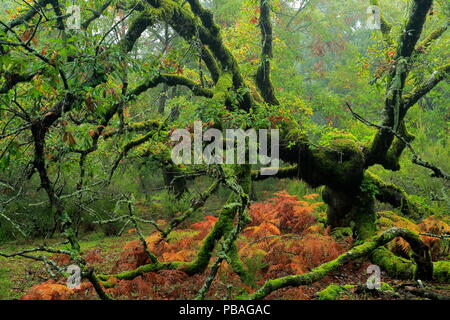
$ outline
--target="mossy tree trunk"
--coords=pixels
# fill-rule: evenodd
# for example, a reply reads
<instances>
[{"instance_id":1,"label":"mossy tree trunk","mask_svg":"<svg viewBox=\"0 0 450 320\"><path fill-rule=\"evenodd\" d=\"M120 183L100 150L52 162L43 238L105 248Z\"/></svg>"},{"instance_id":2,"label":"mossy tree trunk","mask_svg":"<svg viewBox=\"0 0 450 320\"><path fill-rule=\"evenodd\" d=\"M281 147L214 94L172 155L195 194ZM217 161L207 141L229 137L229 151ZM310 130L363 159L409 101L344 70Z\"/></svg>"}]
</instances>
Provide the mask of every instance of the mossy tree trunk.
<instances>
[{"instance_id":1,"label":"mossy tree trunk","mask_svg":"<svg viewBox=\"0 0 450 320\"><path fill-rule=\"evenodd\" d=\"M361 191L356 191L352 192L335 190L329 187L326 187L323 193L323 198L328 207L327 223L332 229L342 227L352 227L355 239L360 240L364 240L374 235L376 230L375 225L376 217L374 209L374 200L372 196Z\"/></svg>"}]
</instances>

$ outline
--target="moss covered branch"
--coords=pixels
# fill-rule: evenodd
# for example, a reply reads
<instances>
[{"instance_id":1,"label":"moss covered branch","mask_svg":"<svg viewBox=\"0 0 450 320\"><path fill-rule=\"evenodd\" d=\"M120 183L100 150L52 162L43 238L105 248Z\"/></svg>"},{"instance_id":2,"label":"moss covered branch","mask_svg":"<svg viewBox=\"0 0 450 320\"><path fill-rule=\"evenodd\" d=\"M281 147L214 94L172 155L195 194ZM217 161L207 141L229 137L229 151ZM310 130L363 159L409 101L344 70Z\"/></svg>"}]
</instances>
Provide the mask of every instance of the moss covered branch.
<instances>
[{"instance_id":1,"label":"moss covered branch","mask_svg":"<svg viewBox=\"0 0 450 320\"><path fill-rule=\"evenodd\" d=\"M399 42L399 46L397 52L397 59L401 57L407 58L411 56L420 37L426 20L427 15L432 5L433 1L431 0L413 0L408 22L405 27L402 35Z\"/></svg>"},{"instance_id":2,"label":"moss covered branch","mask_svg":"<svg viewBox=\"0 0 450 320\"><path fill-rule=\"evenodd\" d=\"M259 24L261 31L262 38L261 40L262 46L261 61L256 74L256 83L261 95L266 102L272 105L278 105L279 103L276 97L273 85L271 81L271 60L273 57L273 31L270 13L270 5L269 0L260 0L260 15Z\"/></svg>"},{"instance_id":3,"label":"moss covered branch","mask_svg":"<svg viewBox=\"0 0 450 320\"><path fill-rule=\"evenodd\" d=\"M112 275L98 275L99 278L106 287L110 287L111 285L110 281L113 277L119 280L131 280L139 276L149 272L156 272L162 270L180 270L191 276L205 271L208 265L217 242L226 234L231 231L236 211L239 209L235 206L228 206L222 210L219 216L219 220L215 224L213 228L203 241L195 259L190 262L157 262L144 265L132 270L127 271Z\"/></svg>"},{"instance_id":4,"label":"moss covered branch","mask_svg":"<svg viewBox=\"0 0 450 320\"><path fill-rule=\"evenodd\" d=\"M39 0L34 3L29 10L27 10L24 14L19 16L11 21L8 26L9 27L4 27L3 30L5 33L9 30L14 28L17 26L24 24L28 22L36 16L36 14L41 14L41 11L45 8L48 3L50 3L50 0Z\"/></svg>"},{"instance_id":5,"label":"moss covered branch","mask_svg":"<svg viewBox=\"0 0 450 320\"><path fill-rule=\"evenodd\" d=\"M212 81L213 79L214 84L216 84L219 78L221 71L217 62L210 50L206 46L202 46L202 53L201 57L203 62L205 62L205 64L209 71L211 75Z\"/></svg>"},{"instance_id":6,"label":"moss covered branch","mask_svg":"<svg viewBox=\"0 0 450 320\"><path fill-rule=\"evenodd\" d=\"M283 288L292 286L309 285L322 279L330 273L337 270L342 266L351 261L362 258L368 257L375 250L391 241L397 237L401 237L409 243L414 253L413 257L416 264L414 271L414 277L417 279L427 280L432 278L433 274L433 266L428 247L420 240L419 236L412 232L401 228L393 228L386 231L382 234L371 239L343 254L331 261L321 265L307 273L289 276L284 277L267 281L262 287L253 293L243 298L248 299L262 299L274 291Z\"/></svg>"},{"instance_id":7,"label":"moss covered branch","mask_svg":"<svg viewBox=\"0 0 450 320\"><path fill-rule=\"evenodd\" d=\"M162 128L163 124L161 123L159 127L154 130L149 132L142 136L132 140L127 143L126 143L113 165L110 172L109 181L111 181L113 175L119 164L123 158L127 155L130 150L143 144L156 136Z\"/></svg>"},{"instance_id":8,"label":"moss covered branch","mask_svg":"<svg viewBox=\"0 0 450 320\"><path fill-rule=\"evenodd\" d=\"M4 77L6 81L4 83L2 87L0 87L0 94L8 93L8 91L14 88L17 84L25 82L30 82L33 78L35 76L41 72L37 73L22 74L14 73L7 73L3 74Z\"/></svg>"},{"instance_id":9,"label":"moss covered branch","mask_svg":"<svg viewBox=\"0 0 450 320\"><path fill-rule=\"evenodd\" d=\"M444 26L440 27L436 29L432 32L423 40L417 45L416 52L419 53L424 53L429 47L432 43L438 39L447 31L448 27L448 23Z\"/></svg>"},{"instance_id":10,"label":"moss covered branch","mask_svg":"<svg viewBox=\"0 0 450 320\"><path fill-rule=\"evenodd\" d=\"M300 178L299 167L298 165L294 165L292 166L281 168L280 167L275 175L263 175L261 174L261 170L252 170L252 180L255 181L259 181L271 178L276 178L280 179L287 178Z\"/></svg>"},{"instance_id":11,"label":"moss covered branch","mask_svg":"<svg viewBox=\"0 0 450 320\"><path fill-rule=\"evenodd\" d=\"M404 101L404 106L406 110L414 105L424 96L443 80L449 77L450 73L450 64L446 64L448 65L443 66L434 72L433 72L431 76L422 83L415 87L412 92L407 95L403 97Z\"/></svg>"},{"instance_id":12,"label":"moss covered branch","mask_svg":"<svg viewBox=\"0 0 450 320\"><path fill-rule=\"evenodd\" d=\"M81 27L83 30L87 30L87 29L92 22L101 17L102 13L111 5L112 1L113 0L107 0L109 1L105 1L101 7L97 10L96 11L92 10L92 12L93 14L82 23L81 22Z\"/></svg>"},{"instance_id":13,"label":"moss covered branch","mask_svg":"<svg viewBox=\"0 0 450 320\"><path fill-rule=\"evenodd\" d=\"M180 270L191 276L205 271L211 259L215 246L221 238L229 239L231 234L235 230L234 225L235 216L237 212L242 212L248 205L248 195L251 185L249 166L237 166L238 172L229 177L223 177L223 181L233 192L226 204L219 214L219 218L212 229L203 241L195 259L190 262L157 262L144 265L132 270L112 275L99 275L98 277L105 287L112 287L111 279L115 278L119 280L131 280L145 273L163 270ZM237 254L237 248L233 242L226 251L230 259L230 263L234 270L241 278L246 283L252 284L251 277L243 266ZM214 183L210 188L215 188ZM244 218L243 221L248 221Z\"/></svg>"},{"instance_id":14,"label":"moss covered branch","mask_svg":"<svg viewBox=\"0 0 450 320\"><path fill-rule=\"evenodd\" d=\"M409 280L410 279L417 279L417 265L411 261L397 256L384 247L379 247L371 253L370 258L371 262L379 266L386 271L389 276L399 279ZM438 261L433 263L433 278L439 282L448 283L450 282L450 261Z\"/></svg>"},{"instance_id":15,"label":"moss covered branch","mask_svg":"<svg viewBox=\"0 0 450 320\"><path fill-rule=\"evenodd\" d=\"M215 180L206 190L193 199L192 199L190 208L188 209L180 215L175 218L169 223L169 227L163 232L162 231L161 239L165 238L171 233L173 229L177 227L193 214L197 210L202 207L210 196L215 193L219 185L220 180Z\"/></svg>"},{"instance_id":16,"label":"moss covered branch","mask_svg":"<svg viewBox=\"0 0 450 320\"><path fill-rule=\"evenodd\" d=\"M101 300L113 300L113 298L104 291L104 289L100 283L100 279L98 277L95 273L93 268L91 267L89 268L88 268L86 272L84 272L83 276L90 281L93 286L94 289Z\"/></svg>"},{"instance_id":17,"label":"moss covered branch","mask_svg":"<svg viewBox=\"0 0 450 320\"><path fill-rule=\"evenodd\" d=\"M362 181L365 168L365 158L360 146L354 140L348 139L336 139L331 142L329 146L318 146L311 142L299 128L298 124L294 122L290 122L284 124L280 131L280 159L293 165L298 165L299 170L296 175L313 187L318 187L324 185L331 187L337 190L348 190L353 192L358 189Z\"/></svg>"},{"instance_id":18,"label":"moss covered branch","mask_svg":"<svg viewBox=\"0 0 450 320\"><path fill-rule=\"evenodd\" d=\"M106 140L110 138L115 135L119 134L123 132L145 132L157 129L161 126L161 121L159 120L147 120L149 121L138 122L126 125L122 130L111 130L102 134L102 137Z\"/></svg>"},{"instance_id":19,"label":"moss covered branch","mask_svg":"<svg viewBox=\"0 0 450 320\"><path fill-rule=\"evenodd\" d=\"M177 75L171 74L166 74L162 73L155 77L150 80L146 81L134 89L131 93L134 95L138 95L146 91L151 88L153 88L162 83L164 83L170 86L174 86L179 85L184 86L190 89L195 95L209 98L213 98L213 91L207 88L202 87L201 85L185 77Z\"/></svg>"}]
</instances>

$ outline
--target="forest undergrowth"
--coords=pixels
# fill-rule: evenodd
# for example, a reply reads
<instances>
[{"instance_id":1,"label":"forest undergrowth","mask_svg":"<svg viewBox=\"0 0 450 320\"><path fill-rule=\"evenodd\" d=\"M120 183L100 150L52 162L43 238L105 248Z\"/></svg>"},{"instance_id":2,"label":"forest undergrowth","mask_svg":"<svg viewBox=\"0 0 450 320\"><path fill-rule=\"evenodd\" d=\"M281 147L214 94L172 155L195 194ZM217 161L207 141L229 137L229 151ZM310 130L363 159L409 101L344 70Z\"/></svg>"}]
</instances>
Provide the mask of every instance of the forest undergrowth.
<instances>
[{"instance_id":1,"label":"forest undergrowth","mask_svg":"<svg viewBox=\"0 0 450 320\"><path fill-rule=\"evenodd\" d=\"M351 248L354 243L350 232L343 227L331 231L325 226L326 214L319 194L313 193L298 197L283 190L275 193L266 200L253 203L249 211L252 221L243 231L237 242L238 251L245 267L253 277L256 285L260 286L267 280L289 275L305 273L322 264L334 259ZM293 299L300 300L323 299L407 299L418 298L407 291L409 282L390 278L383 272L381 278L382 284L379 290L367 290L366 283L368 278L367 267L371 264L366 260L352 262L313 285L279 290L269 295L266 299ZM115 299L193 299L208 275L209 269L202 273L190 276L179 270L164 270L146 273L132 280L119 280L114 278L110 281L113 286L104 290ZM83 242L83 258L99 272L113 274L134 269L151 262L139 239L135 229L128 229L122 236ZM195 223L187 222L162 241L158 231L145 230L148 249L156 255L161 262L182 261L187 262L193 260L204 239L219 218L210 215ZM24 261L28 275L24 282L10 286L15 298L39 300L99 299L92 285L87 279L76 289L69 289L64 278L43 281L45 277L45 270L31 266L31 261ZM395 226L426 234L450 234L450 225L431 215L418 224L391 211L378 212L378 228L380 232ZM217 276L211 286L207 299L232 299L253 291L252 287L243 283L227 263L223 262ZM448 260L450 247L448 241L433 237L422 236L422 240L430 247L433 260ZM398 256L408 257L410 253L409 244L399 237L387 247ZM50 257L62 267L72 264L68 255L58 254ZM426 287L436 293L448 292L448 286L431 282ZM157 223L162 226L167 222L161 219Z\"/></svg>"}]
</instances>

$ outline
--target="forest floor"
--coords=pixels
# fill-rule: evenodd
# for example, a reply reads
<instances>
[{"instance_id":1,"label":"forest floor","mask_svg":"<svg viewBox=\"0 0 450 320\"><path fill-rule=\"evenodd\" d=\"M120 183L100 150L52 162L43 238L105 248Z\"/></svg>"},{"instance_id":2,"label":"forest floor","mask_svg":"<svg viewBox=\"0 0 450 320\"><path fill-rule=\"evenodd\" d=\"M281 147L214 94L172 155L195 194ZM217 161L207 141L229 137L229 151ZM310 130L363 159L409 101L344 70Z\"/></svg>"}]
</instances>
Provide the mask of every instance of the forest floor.
<instances>
[{"instance_id":1,"label":"forest floor","mask_svg":"<svg viewBox=\"0 0 450 320\"><path fill-rule=\"evenodd\" d=\"M21 299L33 286L48 280L48 274L42 264L25 258L18 258L10 259L0 258L0 300ZM325 289L329 284L346 285L352 284L363 288L368 276L366 272L369 262L363 263L352 263L339 269L322 280L310 286L293 289L284 289L272 295L271 299L289 299L295 292L295 295L301 294L303 300L318 299L318 292ZM100 234L92 234L82 238L81 244L84 249L84 257L98 256L92 264L98 272L108 273L112 270L117 259L125 245L136 238L134 234L125 234L120 237L105 237ZM356 292L353 290L341 295L339 299L346 300L378 300L421 299L413 294L397 294L387 291ZM40 241L33 242L16 242L0 245L0 251L7 252L13 252L39 245ZM429 283L427 288L439 294L448 295L450 291L450 286L437 283ZM381 281L395 287L410 284L411 281L396 280L388 277L382 272ZM54 239L47 244L56 244L63 239ZM205 278L209 270L199 278ZM97 298L92 295L92 299Z\"/></svg>"},{"instance_id":2,"label":"forest floor","mask_svg":"<svg viewBox=\"0 0 450 320\"><path fill-rule=\"evenodd\" d=\"M300 199L285 192L278 192L270 200L253 204L250 211L253 221L243 232L238 241L239 253L246 268L254 275L257 286L262 285L266 280L297 273L303 273L348 251L352 244L352 239L348 236L337 237L319 222L323 203L314 200L319 195L308 195ZM405 299L424 299L412 293L418 285L410 281L404 281L391 278L381 272L382 290L366 290L366 282L370 275L366 272L370 263L366 261L357 261L348 264L313 285L277 290L266 298L271 299L296 299L300 300L325 299L330 296L317 294L332 284L340 286L352 285L334 297L342 300ZM121 236L106 237L101 231L80 236L82 255L89 265L94 266L97 273L111 274L135 268L148 262L135 229L125 230ZM146 274L130 281L117 281L116 287L107 291L116 299L193 299L209 274L208 267L205 272L189 277L181 271L162 271ZM0 299L20 299L24 297L34 299L45 299L41 292L42 284L65 284L65 279L51 280L42 263L20 257L7 259L0 257ZM218 219L208 215L202 220L172 232L165 242L158 244L158 234L150 227L142 227L149 247L161 261L190 261L194 259L203 239ZM244 292L253 290L242 282L225 262L210 289L207 299L227 299L236 297ZM27 241L17 241L0 244L0 251L6 253L16 252L41 245L43 240L36 239ZM51 294L46 298L59 299L98 299L95 293L86 281L81 289L75 294ZM450 285L426 282L426 291L446 296L450 296ZM61 266L71 265L68 256L45 254ZM45 242L50 246L64 249L63 239L54 238Z\"/></svg>"}]
</instances>

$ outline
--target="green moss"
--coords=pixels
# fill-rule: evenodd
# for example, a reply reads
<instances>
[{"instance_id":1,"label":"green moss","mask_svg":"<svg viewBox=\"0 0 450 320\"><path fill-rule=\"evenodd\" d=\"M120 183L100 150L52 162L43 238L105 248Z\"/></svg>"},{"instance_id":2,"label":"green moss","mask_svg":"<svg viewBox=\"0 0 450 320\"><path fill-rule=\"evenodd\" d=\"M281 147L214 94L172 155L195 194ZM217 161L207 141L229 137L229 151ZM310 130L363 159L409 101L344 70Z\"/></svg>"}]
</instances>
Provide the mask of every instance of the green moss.
<instances>
[{"instance_id":1,"label":"green moss","mask_svg":"<svg viewBox=\"0 0 450 320\"><path fill-rule=\"evenodd\" d=\"M395 289L387 283L383 282L381 282L380 290L383 291L395 291Z\"/></svg>"},{"instance_id":2,"label":"green moss","mask_svg":"<svg viewBox=\"0 0 450 320\"><path fill-rule=\"evenodd\" d=\"M248 202L248 195L252 189L252 182L251 165L241 165L233 168L237 179L237 182L242 190L242 194L238 195L233 193L230 198L228 202L236 202L241 203L245 206L245 202ZM234 241L229 248L227 254L230 259L231 265L234 272L240 276L242 282L250 286L254 287L256 286L254 277L244 266L240 258L238 253L238 249ZM234 228L233 220L230 220L227 228L224 233L224 238L226 239ZM251 221L251 218L246 213L247 211L240 213L243 214L244 224Z\"/></svg>"},{"instance_id":3,"label":"green moss","mask_svg":"<svg viewBox=\"0 0 450 320\"><path fill-rule=\"evenodd\" d=\"M244 266L238 254L238 250L236 244L234 243L233 242L232 246L229 251L228 256L230 259L233 272L234 272L239 275L240 279L241 277L242 282L252 287L255 287L256 285L254 277Z\"/></svg>"},{"instance_id":4,"label":"green moss","mask_svg":"<svg viewBox=\"0 0 450 320\"><path fill-rule=\"evenodd\" d=\"M385 158L383 165L386 169L389 169L393 171L397 171L400 170L400 162L401 156L406 146L405 143L397 138L395 138L390 149L388 151ZM415 137L408 132L406 128L404 123L402 122L398 130L399 134L408 142L411 143Z\"/></svg>"},{"instance_id":5,"label":"green moss","mask_svg":"<svg viewBox=\"0 0 450 320\"><path fill-rule=\"evenodd\" d=\"M344 286L332 284L325 289L319 292L318 293L318 299L321 300L338 300L342 295L351 293L350 289L354 288L356 286L352 285L342 285Z\"/></svg>"},{"instance_id":6,"label":"green moss","mask_svg":"<svg viewBox=\"0 0 450 320\"><path fill-rule=\"evenodd\" d=\"M328 216L327 223L333 228L351 227L353 236L359 243L368 239L374 236L376 232L376 217L374 207L375 200L373 186L364 179L360 185L360 190L351 190L334 189L330 187L326 187L322 196L324 201L328 206Z\"/></svg>"},{"instance_id":7,"label":"green moss","mask_svg":"<svg viewBox=\"0 0 450 320\"><path fill-rule=\"evenodd\" d=\"M355 206L356 213L353 218L355 225L355 233L356 239L360 241L368 239L374 236L376 232L376 215L374 209L374 196L371 194L364 194L364 193L357 196L357 202Z\"/></svg>"},{"instance_id":8,"label":"green moss","mask_svg":"<svg viewBox=\"0 0 450 320\"><path fill-rule=\"evenodd\" d=\"M386 270L389 274L401 279L412 279L415 275L416 268L413 262L395 256L388 250L382 246L400 236L409 242L412 248L417 255L423 255L422 259L414 257L416 262L422 264L422 275L426 277L419 279L428 279L429 266L431 262L430 257L426 250L422 247L423 244L415 233L399 228L392 228L379 236L375 236L369 240L360 245L355 247L348 252L341 255L337 258L321 265L308 273L284 277L268 281L258 290L246 297L250 299L262 299L275 290L285 287L292 286L309 285L324 278L329 273L336 270L343 265L351 261L369 256L373 262ZM436 263L435 270L447 270L442 272L448 274L448 266L447 262Z\"/></svg>"},{"instance_id":9,"label":"green moss","mask_svg":"<svg viewBox=\"0 0 450 320\"><path fill-rule=\"evenodd\" d=\"M325 185L337 190L348 190L352 192L359 186L363 178L363 174L365 169L365 161L363 153L359 145L351 139L340 138L334 139L330 142L330 145L325 147L312 144L294 121L288 121L282 124L280 135L280 156L283 161L293 164L299 165L299 176L311 186L314 187Z\"/></svg>"},{"instance_id":10,"label":"green moss","mask_svg":"<svg viewBox=\"0 0 450 320\"><path fill-rule=\"evenodd\" d=\"M236 215L237 207L231 204L237 201L236 196L233 192L227 202L228 206L223 207L218 220L211 231L203 242L196 259L182 270L188 274L193 274L201 272L208 266L213 251L216 244L223 236L225 239L232 230L234 226L234 219ZM233 168L239 184L242 188L244 193L247 194L251 189L251 169L249 165L244 165L240 166L234 166ZM251 283L250 278L246 273L244 268L237 254L237 250L233 254L233 246L231 252L233 262L232 264L236 269L234 271L243 276L244 283L245 282Z\"/></svg>"},{"instance_id":11,"label":"green moss","mask_svg":"<svg viewBox=\"0 0 450 320\"><path fill-rule=\"evenodd\" d=\"M135 43L140 36L145 30L148 26L152 25L156 20L155 18L161 13L155 9L151 9L143 12L135 19L132 22L127 33L127 36L123 39L121 44L124 51L129 52L133 47Z\"/></svg>"},{"instance_id":12,"label":"green moss","mask_svg":"<svg viewBox=\"0 0 450 320\"><path fill-rule=\"evenodd\" d=\"M339 188L348 188L350 189L359 184L362 180L364 168L364 157L362 152L358 145L353 140L347 139L335 139L329 148L318 148L311 150L312 157L315 162L313 170L317 170L317 178L318 182L321 181L321 184Z\"/></svg>"},{"instance_id":13,"label":"green moss","mask_svg":"<svg viewBox=\"0 0 450 320\"><path fill-rule=\"evenodd\" d=\"M227 70L232 76L232 81L234 88L245 88L246 84L239 70L239 65L232 54L224 44L220 30L213 20L212 15L205 20L208 15L204 9L198 9L195 15L178 2L170 0L161 1L155 0L147 0L147 2L156 8L160 8L163 12L161 18L171 25L174 30L186 40L190 40L194 37L199 37L203 44L207 45L209 49L220 63L223 70ZM255 104L249 91L244 94L242 103L240 103L240 107L247 110ZM224 95L219 98L225 98ZM205 25L206 20L209 22ZM191 9L194 9L191 4ZM223 89L221 95L224 93Z\"/></svg>"},{"instance_id":14,"label":"green moss","mask_svg":"<svg viewBox=\"0 0 450 320\"><path fill-rule=\"evenodd\" d=\"M351 227L340 227L333 229L332 233L331 233L333 237L337 238L335 239L340 239L348 237L353 235L353 231Z\"/></svg>"},{"instance_id":15,"label":"green moss","mask_svg":"<svg viewBox=\"0 0 450 320\"><path fill-rule=\"evenodd\" d=\"M213 97L213 99L217 101L222 103L226 103L229 99L229 91L231 87L232 89L233 83L232 77L231 73L224 73L220 75L213 91L214 92Z\"/></svg>"},{"instance_id":16,"label":"green moss","mask_svg":"<svg viewBox=\"0 0 450 320\"><path fill-rule=\"evenodd\" d=\"M148 120L150 121L146 121L136 122L128 125L127 128L128 131L139 131L156 129L160 127L161 127L162 124L160 120Z\"/></svg>"},{"instance_id":17,"label":"green moss","mask_svg":"<svg viewBox=\"0 0 450 320\"><path fill-rule=\"evenodd\" d=\"M439 285L439 284L435 286L436 289L441 290L448 290L446 291L450 292L450 285L446 284L442 285Z\"/></svg>"},{"instance_id":18,"label":"green moss","mask_svg":"<svg viewBox=\"0 0 450 320\"><path fill-rule=\"evenodd\" d=\"M371 256L371 261L375 264L379 266L389 274L389 276L399 279L413 279L415 272L415 265L412 261L408 260L402 258L397 256L387 249L383 247L375 249Z\"/></svg>"},{"instance_id":19,"label":"green moss","mask_svg":"<svg viewBox=\"0 0 450 320\"><path fill-rule=\"evenodd\" d=\"M97 275L101 282L107 287L112 285L111 278L114 277L120 280L131 280L145 273L152 272L156 272L160 270L170 270L177 269L182 271L189 275L201 273L207 268L216 244L222 237L226 238L230 233L234 226L234 221L238 208L234 204L236 200L236 195L232 193L227 202L228 205L224 206L219 216L219 220L215 224L213 228L203 241L202 245L197 254L196 259L190 262L166 262L164 263L158 262L141 266L136 269L124 272L114 275ZM244 193L242 197L248 199L247 193L251 186L251 169L250 165L244 165L242 166L234 166L229 168L234 172L239 184L242 188ZM252 277L243 266L238 255L236 246L234 244L227 253L231 258L233 270L240 275L244 283L252 285L253 281Z\"/></svg>"},{"instance_id":20,"label":"green moss","mask_svg":"<svg viewBox=\"0 0 450 320\"><path fill-rule=\"evenodd\" d=\"M113 277L119 280L131 280L143 274L151 272L156 272L162 270L172 270L179 269L188 264L189 263L183 262L156 262L158 263L144 265L132 270L123 272L113 275L104 275L100 274L96 276L100 281L105 287L105 288L109 288L113 286L111 279Z\"/></svg>"},{"instance_id":21,"label":"green moss","mask_svg":"<svg viewBox=\"0 0 450 320\"><path fill-rule=\"evenodd\" d=\"M439 261L434 263L433 275L435 279L441 282L448 283L450 283L450 261Z\"/></svg>"},{"instance_id":22,"label":"green moss","mask_svg":"<svg viewBox=\"0 0 450 320\"><path fill-rule=\"evenodd\" d=\"M213 251L217 241L225 234L230 231L233 225L233 221L235 216L235 209L234 208L227 210L223 210L220 215L218 220L211 231L204 240L195 260L189 263L181 269L189 275L192 275L204 271L208 265Z\"/></svg>"},{"instance_id":23,"label":"green moss","mask_svg":"<svg viewBox=\"0 0 450 320\"><path fill-rule=\"evenodd\" d=\"M318 293L318 299L321 300L337 300L341 298L342 296L347 295L351 295L352 293L351 289L355 288L355 285L341 285L331 284L325 289L319 292ZM381 285L379 289L381 291L395 291L395 289L388 284L384 282L383 282L379 285Z\"/></svg>"},{"instance_id":24,"label":"green moss","mask_svg":"<svg viewBox=\"0 0 450 320\"><path fill-rule=\"evenodd\" d=\"M372 241L368 241L354 248L348 252L343 254L336 259L323 264L315 268L308 273L297 275L288 276L276 279L266 281L264 285L258 290L245 298L251 299L262 299L272 292L283 287L293 286L308 285L320 280L331 272L336 270L346 263L352 260L363 257L373 250L377 243L374 238Z\"/></svg>"}]
</instances>

